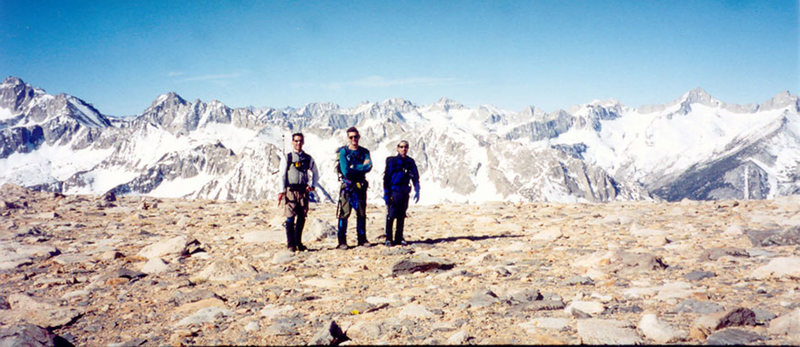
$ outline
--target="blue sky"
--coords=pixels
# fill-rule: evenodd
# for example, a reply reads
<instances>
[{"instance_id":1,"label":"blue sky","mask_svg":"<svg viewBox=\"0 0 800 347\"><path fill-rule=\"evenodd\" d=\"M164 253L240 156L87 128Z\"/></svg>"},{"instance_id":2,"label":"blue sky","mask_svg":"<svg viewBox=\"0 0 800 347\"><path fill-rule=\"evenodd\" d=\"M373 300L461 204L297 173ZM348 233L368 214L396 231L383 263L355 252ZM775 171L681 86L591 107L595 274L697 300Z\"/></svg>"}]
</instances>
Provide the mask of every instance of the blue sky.
<instances>
[{"instance_id":1,"label":"blue sky","mask_svg":"<svg viewBox=\"0 0 800 347\"><path fill-rule=\"evenodd\" d=\"M0 78L13 75L52 94L67 93L88 101L106 115L139 115L159 95L173 90L188 100L218 100L230 106L298 107L311 102L333 102L345 107L397 97L425 106L444 96L470 106L488 104L515 112L532 104L549 112L598 99L616 98L628 106L670 102L694 87L701 87L717 98L730 103L762 103L785 89L797 95L800 84L800 47L798 1L269 1L33 1L1 0L0 9Z\"/></svg>"}]
</instances>

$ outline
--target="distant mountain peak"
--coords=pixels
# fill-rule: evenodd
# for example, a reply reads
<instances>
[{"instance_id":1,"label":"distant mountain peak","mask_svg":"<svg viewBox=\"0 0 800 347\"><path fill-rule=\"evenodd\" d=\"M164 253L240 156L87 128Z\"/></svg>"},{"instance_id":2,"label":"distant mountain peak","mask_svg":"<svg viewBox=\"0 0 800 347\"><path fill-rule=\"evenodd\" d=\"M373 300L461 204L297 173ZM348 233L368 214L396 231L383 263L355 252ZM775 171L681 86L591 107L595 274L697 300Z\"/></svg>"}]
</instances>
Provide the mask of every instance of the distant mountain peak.
<instances>
[{"instance_id":1,"label":"distant mountain peak","mask_svg":"<svg viewBox=\"0 0 800 347\"><path fill-rule=\"evenodd\" d=\"M441 109L445 111L448 111L452 109L457 109L455 110L463 109L466 107L465 106L451 99L444 97L442 97L433 104L431 105L432 107Z\"/></svg>"},{"instance_id":2,"label":"distant mountain peak","mask_svg":"<svg viewBox=\"0 0 800 347\"><path fill-rule=\"evenodd\" d=\"M710 106L718 106L722 104L722 102L716 99L709 94L702 88L698 87L689 91L681 97L682 104L683 103L693 104L697 103Z\"/></svg>"},{"instance_id":3,"label":"distant mountain peak","mask_svg":"<svg viewBox=\"0 0 800 347\"><path fill-rule=\"evenodd\" d=\"M760 108L763 110L782 109L793 104L796 110L800 111L800 97L793 95L787 90L777 94L771 99L761 105Z\"/></svg>"}]
</instances>

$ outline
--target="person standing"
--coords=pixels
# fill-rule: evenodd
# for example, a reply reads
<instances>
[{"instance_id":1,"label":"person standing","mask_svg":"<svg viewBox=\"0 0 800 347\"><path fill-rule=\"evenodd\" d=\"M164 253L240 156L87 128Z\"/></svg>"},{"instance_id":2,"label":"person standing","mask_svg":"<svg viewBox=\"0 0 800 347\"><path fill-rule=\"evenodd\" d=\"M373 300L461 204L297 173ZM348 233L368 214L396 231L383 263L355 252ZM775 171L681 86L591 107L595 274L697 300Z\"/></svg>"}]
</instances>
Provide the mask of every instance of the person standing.
<instances>
[{"instance_id":1,"label":"person standing","mask_svg":"<svg viewBox=\"0 0 800 347\"><path fill-rule=\"evenodd\" d=\"M408 141L402 140L397 147L398 156L387 157L383 179L384 197L387 207L386 228L385 226L386 237L385 246L398 245L406 245L403 235L404 227L404 221L409 202L410 186L412 183L415 191L414 200L418 203L420 190L418 170L414 160L407 155L409 147ZM396 219L396 230L393 239L392 234L392 227Z\"/></svg>"},{"instance_id":2,"label":"person standing","mask_svg":"<svg viewBox=\"0 0 800 347\"><path fill-rule=\"evenodd\" d=\"M367 193L368 184L366 180L366 174L372 170L372 163L369 150L359 145L360 135L356 127L351 127L346 131L349 142L348 146L343 146L338 149L338 166L341 182L339 200L337 207L338 227L338 249L347 249L346 234L348 219L354 208L356 212L356 222L357 242L358 246L367 245L366 230L366 215Z\"/></svg>"},{"instance_id":3,"label":"person standing","mask_svg":"<svg viewBox=\"0 0 800 347\"><path fill-rule=\"evenodd\" d=\"M314 160L310 155L303 151L304 137L303 133L293 133L292 138L293 151L287 153L285 158L281 159L281 167L283 191L279 193L278 204L285 201L286 230L288 249L292 251L304 251L308 248L302 244L302 233L309 207L309 194L318 184L319 174ZM309 181L309 170L312 177Z\"/></svg>"}]
</instances>

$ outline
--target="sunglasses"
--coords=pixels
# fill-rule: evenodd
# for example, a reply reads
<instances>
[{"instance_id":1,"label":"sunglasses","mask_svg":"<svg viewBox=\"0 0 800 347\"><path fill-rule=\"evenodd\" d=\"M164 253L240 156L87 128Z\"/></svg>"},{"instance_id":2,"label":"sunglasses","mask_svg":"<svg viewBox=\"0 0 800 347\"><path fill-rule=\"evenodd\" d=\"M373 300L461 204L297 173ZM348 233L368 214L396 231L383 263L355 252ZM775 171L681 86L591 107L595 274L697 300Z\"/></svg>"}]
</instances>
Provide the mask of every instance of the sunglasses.
<instances>
[{"instance_id":1,"label":"sunglasses","mask_svg":"<svg viewBox=\"0 0 800 347\"><path fill-rule=\"evenodd\" d=\"M406 146L400 145L402 146L398 146L398 148L408 148L408 146Z\"/></svg>"},{"instance_id":2,"label":"sunglasses","mask_svg":"<svg viewBox=\"0 0 800 347\"><path fill-rule=\"evenodd\" d=\"M293 140L293 142L298 143L302 143L305 141L301 140Z\"/></svg>"},{"instance_id":3,"label":"sunglasses","mask_svg":"<svg viewBox=\"0 0 800 347\"><path fill-rule=\"evenodd\" d=\"M350 139L358 139L361 137L358 135L354 135L356 136L349 136Z\"/></svg>"}]
</instances>

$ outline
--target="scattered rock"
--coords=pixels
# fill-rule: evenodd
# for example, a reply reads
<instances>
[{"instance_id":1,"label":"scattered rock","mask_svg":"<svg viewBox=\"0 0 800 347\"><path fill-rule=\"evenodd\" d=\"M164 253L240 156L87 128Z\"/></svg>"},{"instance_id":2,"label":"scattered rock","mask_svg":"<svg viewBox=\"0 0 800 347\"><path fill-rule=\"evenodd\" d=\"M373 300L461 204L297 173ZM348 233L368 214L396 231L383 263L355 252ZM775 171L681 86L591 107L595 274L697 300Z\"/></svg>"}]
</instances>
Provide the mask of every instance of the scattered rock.
<instances>
[{"instance_id":1,"label":"scattered rock","mask_svg":"<svg viewBox=\"0 0 800 347\"><path fill-rule=\"evenodd\" d=\"M650 313L642 316L637 327L644 335L646 337L653 340L659 344L663 344L681 341L685 340L688 336L687 332L676 329L669 325L659 320L655 314Z\"/></svg>"},{"instance_id":2,"label":"scattered rock","mask_svg":"<svg viewBox=\"0 0 800 347\"><path fill-rule=\"evenodd\" d=\"M693 299L686 299L680 303L677 307L675 311L679 313L695 313L701 315L705 315L720 312L724 310L722 306L716 303L708 301L700 301Z\"/></svg>"},{"instance_id":3,"label":"scattered rock","mask_svg":"<svg viewBox=\"0 0 800 347\"><path fill-rule=\"evenodd\" d=\"M786 278L795 279L800 278L800 257L779 257L773 259L766 265L758 268L751 273L749 277L755 279L780 278Z\"/></svg>"},{"instance_id":4,"label":"scattered rock","mask_svg":"<svg viewBox=\"0 0 800 347\"><path fill-rule=\"evenodd\" d=\"M704 339L716 331L724 328L750 325L751 326L756 325L756 315L752 310L745 308L738 308L727 311L703 316L697 318L692 327L690 333L692 337L699 339Z\"/></svg>"},{"instance_id":5,"label":"scattered rock","mask_svg":"<svg viewBox=\"0 0 800 347\"><path fill-rule=\"evenodd\" d=\"M749 238L753 246L758 247L781 246L794 245L800 245L800 224L783 230L749 230L745 231L745 235Z\"/></svg>"},{"instance_id":6,"label":"scattered rock","mask_svg":"<svg viewBox=\"0 0 800 347\"><path fill-rule=\"evenodd\" d=\"M561 283L561 285L567 286L582 285L594 285L594 281L590 278L585 276L574 276L569 279L568 279Z\"/></svg>"},{"instance_id":7,"label":"scattered rock","mask_svg":"<svg viewBox=\"0 0 800 347\"><path fill-rule=\"evenodd\" d=\"M701 254L699 258L700 261L706 261L708 260L715 261L722 257L728 256L731 257L749 257L749 253L743 249L739 248L729 247L725 247L723 248L715 248L704 250Z\"/></svg>"},{"instance_id":8,"label":"scattered rock","mask_svg":"<svg viewBox=\"0 0 800 347\"><path fill-rule=\"evenodd\" d=\"M350 339L343 331L335 321L331 321L330 324L327 324L316 333L308 343L308 345L338 345Z\"/></svg>"},{"instance_id":9,"label":"scattered rock","mask_svg":"<svg viewBox=\"0 0 800 347\"><path fill-rule=\"evenodd\" d=\"M451 335L447 340L447 344L452 345L459 345L467 343L470 338L468 332L464 330L461 330Z\"/></svg>"},{"instance_id":10,"label":"scattered rock","mask_svg":"<svg viewBox=\"0 0 800 347\"><path fill-rule=\"evenodd\" d=\"M150 274L158 274L163 273L167 271L169 267L167 263L159 258L155 257L150 259L142 266L141 270L143 273Z\"/></svg>"},{"instance_id":11,"label":"scattered rock","mask_svg":"<svg viewBox=\"0 0 800 347\"><path fill-rule=\"evenodd\" d=\"M191 277L190 280L195 283L210 282L232 282L251 277L257 274L257 272L253 266L236 259L222 259L213 262L198 273Z\"/></svg>"},{"instance_id":12,"label":"scattered rock","mask_svg":"<svg viewBox=\"0 0 800 347\"><path fill-rule=\"evenodd\" d=\"M484 289L474 292L469 302L470 307L485 307L493 305L500 302L499 298L495 293L490 290Z\"/></svg>"},{"instance_id":13,"label":"scattered rock","mask_svg":"<svg viewBox=\"0 0 800 347\"><path fill-rule=\"evenodd\" d=\"M0 346L6 347L7 346L72 346L68 341L44 328L31 324L24 324L5 327L0 327Z\"/></svg>"},{"instance_id":14,"label":"scattered rock","mask_svg":"<svg viewBox=\"0 0 800 347\"><path fill-rule=\"evenodd\" d=\"M716 277L716 274L714 272L706 271L701 271L697 270L689 273L683 276L686 280L692 281L696 281L703 280L703 279Z\"/></svg>"},{"instance_id":15,"label":"scattered rock","mask_svg":"<svg viewBox=\"0 0 800 347\"><path fill-rule=\"evenodd\" d=\"M424 307L424 306L416 304L409 304L404 306L399 313L399 317L404 318L424 318L433 316L434 314Z\"/></svg>"},{"instance_id":16,"label":"scattered rock","mask_svg":"<svg viewBox=\"0 0 800 347\"><path fill-rule=\"evenodd\" d=\"M214 322L217 318L230 316L232 313L231 311L220 307L210 306L212 307L205 307L200 309L188 317L184 318L177 322L175 326L178 327L196 324L200 324Z\"/></svg>"},{"instance_id":17,"label":"scattered rock","mask_svg":"<svg viewBox=\"0 0 800 347\"><path fill-rule=\"evenodd\" d=\"M188 241L187 237L181 235L160 241L145 247L137 255L148 258L162 257L171 254L181 254L186 246Z\"/></svg>"},{"instance_id":18,"label":"scattered rock","mask_svg":"<svg viewBox=\"0 0 800 347\"><path fill-rule=\"evenodd\" d=\"M582 344L628 345L641 344L643 341L636 332L630 325L622 321L591 318L592 319L579 319L577 323L577 332Z\"/></svg>"},{"instance_id":19,"label":"scattered rock","mask_svg":"<svg viewBox=\"0 0 800 347\"><path fill-rule=\"evenodd\" d=\"M31 323L46 328L55 328L67 325L73 322L84 313L77 308L66 306L60 306L42 301L39 301L27 295L21 294L13 294L7 297L12 311L9 315L17 321L22 321Z\"/></svg>"},{"instance_id":20,"label":"scattered rock","mask_svg":"<svg viewBox=\"0 0 800 347\"><path fill-rule=\"evenodd\" d=\"M582 318L587 318L598 315L604 311L605 307L602 303L598 302L588 301L576 301L571 302L564 310L567 314ZM590 315L588 317L583 317L581 313Z\"/></svg>"},{"instance_id":21,"label":"scattered rock","mask_svg":"<svg viewBox=\"0 0 800 347\"><path fill-rule=\"evenodd\" d=\"M772 320L770 322L768 333L772 335L786 335L796 340L800 340L800 308L799 308Z\"/></svg>"},{"instance_id":22,"label":"scattered rock","mask_svg":"<svg viewBox=\"0 0 800 347\"><path fill-rule=\"evenodd\" d=\"M708 337L706 343L710 345L749 345L765 339L765 338L753 332L737 329L729 328L714 333Z\"/></svg>"},{"instance_id":23,"label":"scattered rock","mask_svg":"<svg viewBox=\"0 0 800 347\"><path fill-rule=\"evenodd\" d=\"M410 274L416 272L424 272L442 270L448 270L453 268L454 264L446 261L442 259L436 258L424 253L416 254L410 258L403 259L392 266L392 274L396 276L404 274Z\"/></svg>"}]
</instances>

